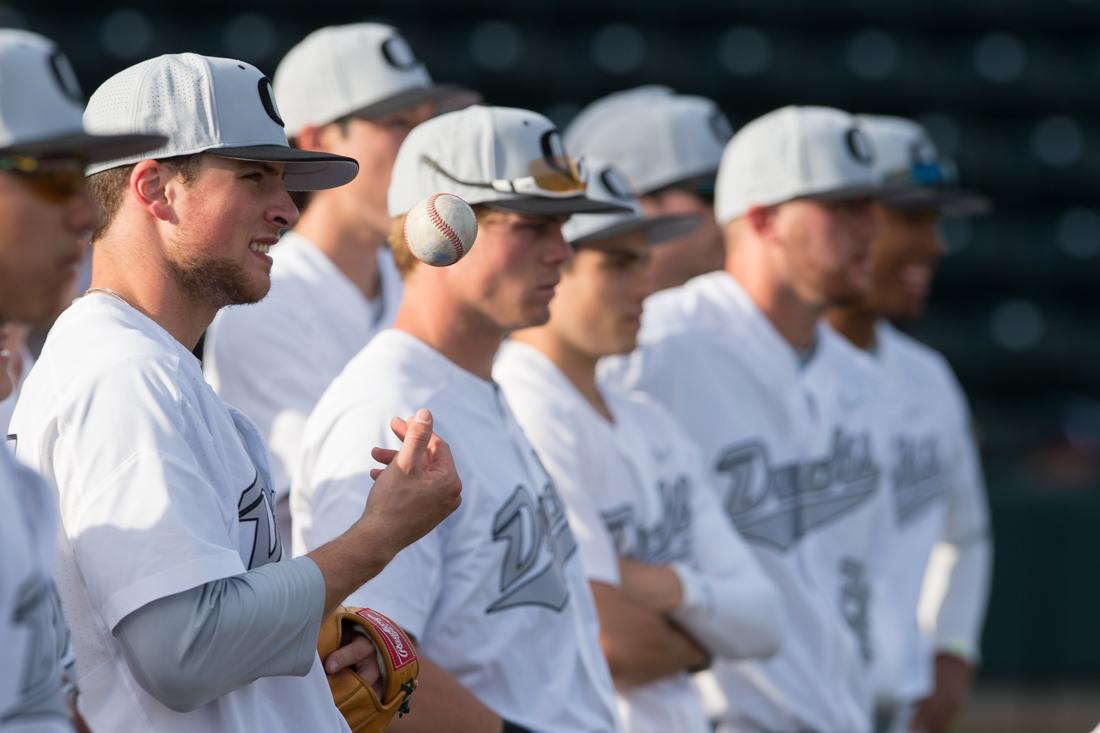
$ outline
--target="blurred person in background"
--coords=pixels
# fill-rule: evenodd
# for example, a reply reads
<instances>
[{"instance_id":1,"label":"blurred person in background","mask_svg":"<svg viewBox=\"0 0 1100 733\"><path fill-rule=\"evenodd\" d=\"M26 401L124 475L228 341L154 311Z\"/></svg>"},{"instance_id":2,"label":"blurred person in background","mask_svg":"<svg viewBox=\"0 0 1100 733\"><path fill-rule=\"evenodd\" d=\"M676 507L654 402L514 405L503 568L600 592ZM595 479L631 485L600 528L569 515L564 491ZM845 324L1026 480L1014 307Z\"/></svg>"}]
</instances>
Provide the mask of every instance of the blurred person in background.
<instances>
[{"instance_id":1,"label":"blurred person in background","mask_svg":"<svg viewBox=\"0 0 1100 733\"><path fill-rule=\"evenodd\" d=\"M70 64L53 42L32 32L0 29L0 202L0 322L4 333L0 356L0 399L5 399L5 434L14 392L23 375L27 330L49 324L72 292L85 240L97 221L96 209L84 186L85 165L115 155L148 150L164 139L154 135L96 136L85 132L82 122L83 97ZM13 732L58 733L73 730L72 714L80 730L83 724L75 710L76 690L75 659L54 582L57 506L54 490L35 473L12 458L15 436L10 437L6 448L0 451L0 729Z\"/></svg>"},{"instance_id":2,"label":"blurred person in background","mask_svg":"<svg viewBox=\"0 0 1100 733\"><path fill-rule=\"evenodd\" d=\"M992 543L985 487L966 397L943 356L901 332L891 323L910 321L923 316L936 267L945 250L939 227L941 217L980 214L990 207L985 196L959 188L952 162L942 159L926 131L914 121L893 117L866 116L861 119L871 135L876 153L876 165L888 190L873 205L879 228L871 252L871 285L865 296L832 308L827 316L831 326L868 355L881 375L886 426L879 449L891 503L889 561L882 588L876 591L874 676L878 731L943 733L956 721L972 685L990 586Z\"/></svg>"},{"instance_id":3,"label":"blurred person in background","mask_svg":"<svg viewBox=\"0 0 1100 733\"><path fill-rule=\"evenodd\" d=\"M596 368L600 357L633 351L647 289L646 274L651 248L685 234L700 223L696 216L646 218L622 176L614 169L589 158L590 180L586 195L630 205L630 212L572 216L562 230L575 253L565 268L546 325L515 332L497 357L493 374L564 499L600 619L600 641L617 688L620 713L625 733L708 733L711 729L689 674L716 657L731 659L771 657L781 644L779 596L742 539L723 517L696 446L666 410L645 396L596 383Z\"/></svg>"},{"instance_id":4,"label":"blurred person in background","mask_svg":"<svg viewBox=\"0 0 1100 733\"><path fill-rule=\"evenodd\" d=\"M678 286L696 276L723 268L724 256L721 231L714 219L714 186L722 152L733 131L726 117L713 101L699 96L679 95L669 88L653 85L616 93L595 101L579 113L564 132L566 145L578 155L592 156L612 164L623 173L640 198L647 216L695 215L701 225L653 251L648 268L648 286L652 292Z\"/></svg>"},{"instance_id":5,"label":"blurred person in background","mask_svg":"<svg viewBox=\"0 0 1100 733\"><path fill-rule=\"evenodd\" d=\"M637 349L628 357L605 361L603 377L646 392L671 409L701 449L721 506L781 594L782 647L767 660L717 661L712 670L719 694L707 694L721 731L870 731L872 704L867 664L872 657L869 602L885 528L886 507L873 449L875 376L858 351L819 323L828 306L863 292L868 284L869 252L875 229L870 200L880 189L871 146L857 119L845 112L825 107L784 107L748 123L727 144L717 178L715 211L726 245L726 268L648 298Z\"/></svg>"},{"instance_id":6,"label":"blurred person in background","mask_svg":"<svg viewBox=\"0 0 1100 733\"><path fill-rule=\"evenodd\" d=\"M299 223L281 238L272 255L271 290L260 304L221 310L204 339L204 374L217 393L256 422L270 447L280 535L291 537L288 495L306 420L329 383L374 334L392 324L403 289L385 242L390 223L385 202L391 169L400 145L411 129L441 111L473 102L477 95L454 86L436 85L397 29L372 22L317 29L292 48L280 63L274 77L274 89L287 134L298 148L347 156L359 161L359 175L347 186L309 193Z\"/></svg>"}]
</instances>

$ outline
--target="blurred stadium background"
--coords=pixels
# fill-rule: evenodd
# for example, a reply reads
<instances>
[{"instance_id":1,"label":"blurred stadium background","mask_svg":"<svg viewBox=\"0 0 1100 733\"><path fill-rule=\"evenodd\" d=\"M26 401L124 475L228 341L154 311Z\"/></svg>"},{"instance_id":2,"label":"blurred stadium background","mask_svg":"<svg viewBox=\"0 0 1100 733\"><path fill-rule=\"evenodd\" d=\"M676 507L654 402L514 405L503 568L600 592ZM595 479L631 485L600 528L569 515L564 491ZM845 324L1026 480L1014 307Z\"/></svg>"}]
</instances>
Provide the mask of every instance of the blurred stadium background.
<instances>
[{"instance_id":1,"label":"blurred stadium background","mask_svg":"<svg viewBox=\"0 0 1100 733\"><path fill-rule=\"evenodd\" d=\"M608 92L649 82L714 98L737 125L780 105L818 103L852 110L915 117L927 125L941 149L956 159L965 184L993 195L997 211L986 219L946 223L950 252L941 269L928 318L913 331L948 356L971 398L985 462L996 535L996 570L977 698L961 731L1085 731L1100 720L1100 554L1096 547L1100 498L1100 234L1100 2L1089 0L997 0L884 2L871 0L526 0L522 2L387 0L357 6L344 2L219 2L200 0L157 7L49 0L0 5L0 24L30 28L54 38L72 58L86 93L123 66L160 53L186 50L243 58L271 73L284 52L307 32L322 25L374 18L400 27L437 80L463 83L481 91L490 102L538 109L564 126L582 105Z\"/></svg>"}]
</instances>

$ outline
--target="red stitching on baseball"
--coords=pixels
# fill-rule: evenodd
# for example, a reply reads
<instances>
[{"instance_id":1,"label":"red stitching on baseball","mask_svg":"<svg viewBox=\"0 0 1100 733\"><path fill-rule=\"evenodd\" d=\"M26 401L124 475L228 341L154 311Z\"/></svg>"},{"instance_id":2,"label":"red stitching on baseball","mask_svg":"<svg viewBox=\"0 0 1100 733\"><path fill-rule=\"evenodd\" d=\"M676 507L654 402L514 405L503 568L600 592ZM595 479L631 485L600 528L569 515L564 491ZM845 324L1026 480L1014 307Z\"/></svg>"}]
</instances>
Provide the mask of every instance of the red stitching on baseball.
<instances>
[{"instance_id":1,"label":"red stitching on baseball","mask_svg":"<svg viewBox=\"0 0 1100 733\"><path fill-rule=\"evenodd\" d=\"M451 243L455 251L456 261L463 256L464 248L461 238L457 234L441 216L438 212L435 206L435 202L438 197L445 194L438 193L432 195L427 199L426 206L427 212L430 219L437 228Z\"/></svg>"}]
</instances>

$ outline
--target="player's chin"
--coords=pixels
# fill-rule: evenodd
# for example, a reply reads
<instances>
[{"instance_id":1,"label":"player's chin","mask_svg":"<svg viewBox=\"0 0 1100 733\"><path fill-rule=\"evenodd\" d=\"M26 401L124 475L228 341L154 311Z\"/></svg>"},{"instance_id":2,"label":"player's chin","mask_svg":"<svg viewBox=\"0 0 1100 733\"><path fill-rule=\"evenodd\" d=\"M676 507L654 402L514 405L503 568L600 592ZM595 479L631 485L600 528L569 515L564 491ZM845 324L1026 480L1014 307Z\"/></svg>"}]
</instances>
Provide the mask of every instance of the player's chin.
<instances>
[{"instance_id":1,"label":"player's chin","mask_svg":"<svg viewBox=\"0 0 1100 733\"><path fill-rule=\"evenodd\" d=\"M239 288L232 294L230 305L244 305L256 303L263 299L270 292L271 282L270 276L265 272L251 277Z\"/></svg>"},{"instance_id":2,"label":"player's chin","mask_svg":"<svg viewBox=\"0 0 1100 733\"><path fill-rule=\"evenodd\" d=\"M892 320L907 321L919 319L924 315L927 307L927 298L904 295L898 293L881 315Z\"/></svg>"},{"instance_id":3,"label":"player's chin","mask_svg":"<svg viewBox=\"0 0 1100 733\"><path fill-rule=\"evenodd\" d=\"M629 354L635 350L637 346L637 334L636 332L629 334L620 334L616 337L608 339L605 347L601 350L603 356L609 356Z\"/></svg>"},{"instance_id":4,"label":"player's chin","mask_svg":"<svg viewBox=\"0 0 1100 733\"><path fill-rule=\"evenodd\" d=\"M518 329L535 327L544 325L550 320L550 313L549 302L540 299L527 301L522 308L518 318L518 325L514 328Z\"/></svg>"}]
</instances>

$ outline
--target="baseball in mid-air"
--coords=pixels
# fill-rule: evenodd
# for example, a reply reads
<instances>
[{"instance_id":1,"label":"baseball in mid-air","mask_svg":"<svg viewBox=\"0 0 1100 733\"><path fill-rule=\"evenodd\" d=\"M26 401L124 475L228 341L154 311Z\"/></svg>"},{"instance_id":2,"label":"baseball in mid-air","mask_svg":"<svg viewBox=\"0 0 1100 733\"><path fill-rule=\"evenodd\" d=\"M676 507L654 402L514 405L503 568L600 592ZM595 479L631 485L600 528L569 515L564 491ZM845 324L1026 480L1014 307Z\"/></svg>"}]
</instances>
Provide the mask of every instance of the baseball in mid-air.
<instances>
[{"instance_id":1,"label":"baseball in mid-air","mask_svg":"<svg viewBox=\"0 0 1100 733\"><path fill-rule=\"evenodd\" d=\"M453 264L462 258L474 244L478 229L476 217L470 206L461 197L446 193L436 193L415 205L406 215L404 225L404 237L406 245L417 258L428 265L441 267Z\"/></svg>"}]
</instances>

